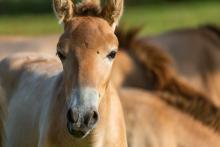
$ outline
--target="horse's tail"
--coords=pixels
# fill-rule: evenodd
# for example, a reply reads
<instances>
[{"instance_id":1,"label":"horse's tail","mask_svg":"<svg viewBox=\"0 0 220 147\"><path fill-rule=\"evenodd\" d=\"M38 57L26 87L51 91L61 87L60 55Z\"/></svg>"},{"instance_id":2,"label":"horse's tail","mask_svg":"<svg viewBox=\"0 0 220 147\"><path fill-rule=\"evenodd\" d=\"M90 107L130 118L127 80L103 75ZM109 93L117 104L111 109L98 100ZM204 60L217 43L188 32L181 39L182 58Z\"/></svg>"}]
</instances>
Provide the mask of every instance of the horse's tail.
<instances>
[{"instance_id":1,"label":"horse's tail","mask_svg":"<svg viewBox=\"0 0 220 147\"><path fill-rule=\"evenodd\" d=\"M4 127L5 111L5 95L1 84L1 80L0 82L0 147L3 147L4 137L5 137L4 134L5 134Z\"/></svg>"},{"instance_id":2,"label":"horse's tail","mask_svg":"<svg viewBox=\"0 0 220 147\"><path fill-rule=\"evenodd\" d=\"M200 29L201 29L210 31L214 33L220 38L220 27L219 27L216 25L211 24L207 24L200 27Z\"/></svg>"}]
</instances>

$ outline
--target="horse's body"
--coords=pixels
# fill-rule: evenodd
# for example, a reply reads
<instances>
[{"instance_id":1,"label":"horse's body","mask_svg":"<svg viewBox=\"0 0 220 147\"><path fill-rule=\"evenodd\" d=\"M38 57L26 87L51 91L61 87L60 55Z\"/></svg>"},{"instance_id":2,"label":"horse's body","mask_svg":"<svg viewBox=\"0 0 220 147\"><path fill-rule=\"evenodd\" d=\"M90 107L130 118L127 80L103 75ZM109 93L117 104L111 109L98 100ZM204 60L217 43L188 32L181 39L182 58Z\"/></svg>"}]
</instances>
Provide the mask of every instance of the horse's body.
<instances>
[{"instance_id":1,"label":"horse's body","mask_svg":"<svg viewBox=\"0 0 220 147\"><path fill-rule=\"evenodd\" d=\"M190 28L177 30L169 32L156 36L152 37L148 37L142 38L142 42L143 41L148 44L153 44L159 47L169 54L172 58L174 62L174 66L181 76L185 77L188 81L190 83L196 87L204 91L204 92L209 91L209 95L210 97L216 105L220 106L220 57L219 59L220 51L220 30L217 26L207 25L207 26L196 28Z\"/></svg>"},{"instance_id":2,"label":"horse's body","mask_svg":"<svg viewBox=\"0 0 220 147\"><path fill-rule=\"evenodd\" d=\"M189 116L182 113L171 107L162 101L159 97L148 91L137 89L126 88L119 91L119 95L121 99L123 106L124 111L126 115L125 116L127 130L127 134L128 142L129 147L210 147L220 147L220 142L219 140L220 136L215 133L210 129L206 127L199 122L193 119Z\"/></svg>"}]
</instances>

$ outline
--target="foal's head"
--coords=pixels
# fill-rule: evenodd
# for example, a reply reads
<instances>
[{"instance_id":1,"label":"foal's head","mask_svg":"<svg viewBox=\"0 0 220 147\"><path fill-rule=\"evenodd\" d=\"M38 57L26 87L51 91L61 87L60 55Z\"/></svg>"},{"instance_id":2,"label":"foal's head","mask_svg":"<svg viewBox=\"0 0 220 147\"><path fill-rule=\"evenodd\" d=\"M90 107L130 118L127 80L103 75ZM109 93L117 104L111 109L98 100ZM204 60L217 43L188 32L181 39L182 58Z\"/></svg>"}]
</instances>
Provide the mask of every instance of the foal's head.
<instances>
[{"instance_id":1,"label":"foal's head","mask_svg":"<svg viewBox=\"0 0 220 147\"><path fill-rule=\"evenodd\" d=\"M76 5L70 0L54 0L54 9L57 16L64 26L64 32L61 36L57 46L57 53L63 65L64 73L64 81L66 97L68 103L67 122L67 127L69 131L73 136L81 138L86 136L95 126L99 118L99 114L98 110L101 99L103 98L109 83L112 66L118 47L118 41L114 33L115 28L121 16L123 9L123 0L108 0L106 7L102 9L99 8L98 4L91 3L91 1L87 2L85 1L80 4Z\"/></svg>"}]
</instances>

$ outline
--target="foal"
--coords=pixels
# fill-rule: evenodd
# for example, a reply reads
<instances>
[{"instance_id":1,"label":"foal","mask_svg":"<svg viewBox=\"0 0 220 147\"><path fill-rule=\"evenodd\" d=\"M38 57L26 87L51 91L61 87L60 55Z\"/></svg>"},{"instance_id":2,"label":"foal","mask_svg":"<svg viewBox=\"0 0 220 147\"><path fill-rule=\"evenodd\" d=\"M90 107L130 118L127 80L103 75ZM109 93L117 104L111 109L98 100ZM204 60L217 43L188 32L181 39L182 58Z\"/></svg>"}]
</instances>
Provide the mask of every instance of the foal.
<instances>
[{"instance_id":1,"label":"foal","mask_svg":"<svg viewBox=\"0 0 220 147\"><path fill-rule=\"evenodd\" d=\"M117 64L114 66L113 75L113 80L117 87L124 86L136 87L145 89L149 90L160 97L165 102L183 112L188 114L192 117L213 129L220 132L220 109L214 104L212 102L210 97L199 90L192 86L187 82L178 74L173 66L172 61L169 55L160 48L151 44L147 44L135 36L137 30L135 29L125 33L121 32L121 34L118 34L119 42L125 45L126 52L124 51L118 54L116 61Z\"/></svg>"},{"instance_id":2,"label":"foal","mask_svg":"<svg viewBox=\"0 0 220 147\"><path fill-rule=\"evenodd\" d=\"M69 0L54 0L54 10L59 19L64 25L64 32L60 38L57 47L57 54L61 61L62 67L56 58L43 55L25 54L17 55L7 58L0 63L0 74L2 88L5 94L6 100L7 112L5 126L6 138L4 141L5 147L81 147L127 147L126 134L122 108L117 94L112 86L110 77L112 65L117 52L118 44L117 38L114 34L114 30L122 14L123 8L123 0L108 0L107 6L102 11L97 5L90 2L84 2L79 5L75 5Z\"/></svg>"}]
</instances>

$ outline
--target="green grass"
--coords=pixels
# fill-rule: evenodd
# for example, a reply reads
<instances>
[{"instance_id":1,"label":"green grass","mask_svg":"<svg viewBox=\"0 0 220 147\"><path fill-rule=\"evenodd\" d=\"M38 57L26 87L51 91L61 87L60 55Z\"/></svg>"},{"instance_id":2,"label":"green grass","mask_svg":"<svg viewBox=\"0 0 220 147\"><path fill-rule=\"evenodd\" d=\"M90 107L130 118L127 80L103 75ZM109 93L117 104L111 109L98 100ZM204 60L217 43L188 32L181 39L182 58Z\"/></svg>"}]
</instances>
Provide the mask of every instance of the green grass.
<instances>
[{"instance_id":1,"label":"green grass","mask_svg":"<svg viewBox=\"0 0 220 147\"><path fill-rule=\"evenodd\" d=\"M201 2L197 3L192 3L166 4L158 6L143 6L135 8L131 8L125 9L125 14L126 14L123 18L122 22L128 23L130 27L131 26L144 25L144 33L153 34L162 32L176 28L197 26L202 24L211 23L215 24L220 25L220 2Z\"/></svg>"},{"instance_id":2,"label":"green grass","mask_svg":"<svg viewBox=\"0 0 220 147\"><path fill-rule=\"evenodd\" d=\"M122 24L123 24L129 27L132 26L139 26L144 25L143 33L153 34L163 32L172 29L183 27L187 27L196 26L207 23L212 23L220 25L220 2L196 2L192 3L177 3L175 4L167 3L155 5L147 5L131 7L125 7L125 14L122 20ZM55 17L51 14L40 14L36 15L30 14L24 15L0 15L0 35L45 35L58 33L62 31L62 27L58 24Z\"/></svg>"},{"instance_id":3,"label":"green grass","mask_svg":"<svg viewBox=\"0 0 220 147\"><path fill-rule=\"evenodd\" d=\"M51 14L43 14L35 15L31 14L33 15L8 15L0 16L0 35L43 35L52 34L60 32L62 27L58 24L57 19Z\"/></svg>"}]
</instances>

